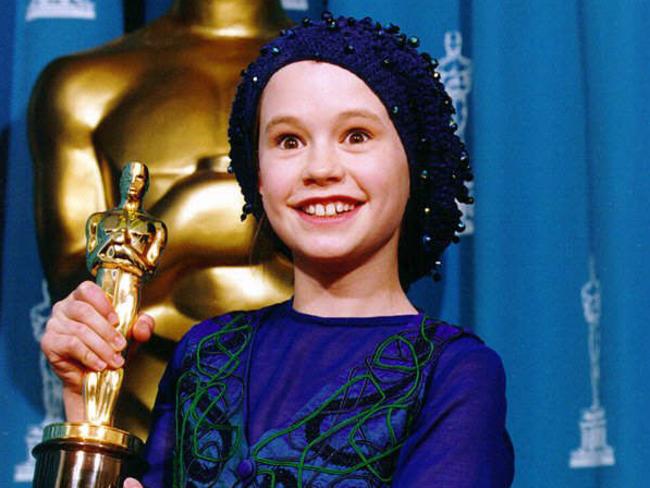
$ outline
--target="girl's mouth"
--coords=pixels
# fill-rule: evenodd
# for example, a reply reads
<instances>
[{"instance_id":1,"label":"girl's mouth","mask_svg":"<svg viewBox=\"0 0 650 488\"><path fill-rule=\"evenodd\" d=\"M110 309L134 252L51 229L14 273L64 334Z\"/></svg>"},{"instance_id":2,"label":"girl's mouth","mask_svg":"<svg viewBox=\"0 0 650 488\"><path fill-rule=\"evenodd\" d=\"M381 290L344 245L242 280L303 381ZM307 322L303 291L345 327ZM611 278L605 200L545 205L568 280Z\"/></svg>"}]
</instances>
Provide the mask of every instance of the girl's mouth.
<instances>
[{"instance_id":1,"label":"girl's mouth","mask_svg":"<svg viewBox=\"0 0 650 488\"><path fill-rule=\"evenodd\" d=\"M301 210L308 215L320 217L332 217L352 211L357 207L357 203L349 203L338 200L336 201L332 201L325 203L311 203L302 207Z\"/></svg>"}]
</instances>

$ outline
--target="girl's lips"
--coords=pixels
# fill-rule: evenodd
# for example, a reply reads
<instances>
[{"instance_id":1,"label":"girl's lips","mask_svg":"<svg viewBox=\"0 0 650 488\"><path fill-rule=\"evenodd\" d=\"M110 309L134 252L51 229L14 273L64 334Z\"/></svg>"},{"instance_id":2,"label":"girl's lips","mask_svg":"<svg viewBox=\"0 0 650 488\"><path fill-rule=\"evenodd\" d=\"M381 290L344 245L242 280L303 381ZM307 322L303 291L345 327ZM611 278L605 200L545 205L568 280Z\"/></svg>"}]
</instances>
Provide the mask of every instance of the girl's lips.
<instances>
[{"instance_id":1,"label":"girl's lips","mask_svg":"<svg viewBox=\"0 0 650 488\"><path fill-rule=\"evenodd\" d=\"M314 196L302 199L296 202L290 202L289 205L295 208L304 208L310 205L334 203L339 202L351 205L360 205L364 203L364 201L350 196L333 194L334 195L320 196Z\"/></svg>"}]
</instances>

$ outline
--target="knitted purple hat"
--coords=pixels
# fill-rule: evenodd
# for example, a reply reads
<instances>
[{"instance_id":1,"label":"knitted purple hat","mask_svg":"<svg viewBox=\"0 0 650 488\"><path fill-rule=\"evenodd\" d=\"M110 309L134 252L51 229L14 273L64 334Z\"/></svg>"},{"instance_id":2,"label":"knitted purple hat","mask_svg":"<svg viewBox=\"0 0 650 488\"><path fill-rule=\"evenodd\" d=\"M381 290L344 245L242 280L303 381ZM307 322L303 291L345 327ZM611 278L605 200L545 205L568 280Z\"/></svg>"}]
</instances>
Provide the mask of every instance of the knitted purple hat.
<instances>
[{"instance_id":1,"label":"knitted purple hat","mask_svg":"<svg viewBox=\"0 0 650 488\"><path fill-rule=\"evenodd\" d=\"M245 199L242 220L250 213L259 219L264 212L258 190L257 131L258 104L264 88L274 73L286 65L305 60L322 61L342 67L358 76L369 86L384 104L401 139L410 166L411 192L404 219L399 253L400 278L404 287L428 273L438 278L439 258L449 243L458 241L457 233L464 231L457 202L472 204L465 182L472 179L468 155L462 142L455 133L456 125L452 120L453 106L436 71L437 62L426 53L418 54L419 39L405 36L394 24L383 26L367 17L361 20L343 17L335 18L326 11L318 22L305 18L300 25L282 31L280 36L264 46L259 57L244 70L232 108L229 131L231 166L241 187Z\"/></svg>"}]
</instances>

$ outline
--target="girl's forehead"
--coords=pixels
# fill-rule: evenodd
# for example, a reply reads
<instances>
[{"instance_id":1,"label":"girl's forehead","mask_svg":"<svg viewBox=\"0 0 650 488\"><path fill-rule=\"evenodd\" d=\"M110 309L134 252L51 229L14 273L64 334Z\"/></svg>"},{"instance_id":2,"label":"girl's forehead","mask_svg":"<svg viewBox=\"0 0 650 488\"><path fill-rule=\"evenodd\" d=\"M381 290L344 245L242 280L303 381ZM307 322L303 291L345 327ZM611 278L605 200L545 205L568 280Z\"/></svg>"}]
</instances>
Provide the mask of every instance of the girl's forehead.
<instances>
[{"instance_id":1,"label":"girl's forehead","mask_svg":"<svg viewBox=\"0 0 650 488\"><path fill-rule=\"evenodd\" d=\"M318 61L307 60L296 62L286 65L273 74L263 92L267 92L270 88L276 88L280 85L294 85L294 89L300 87L303 92L307 93L312 92L315 96L319 95L321 90L331 91L339 90L343 87L355 88L362 90L372 91L370 88L362 79L352 72L340 66L331 63Z\"/></svg>"},{"instance_id":2,"label":"girl's forehead","mask_svg":"<svg viewBox=\"0 0 650 488\"><path fill-rule=\"evenodd\" d=\"M371 111L385 112L385 108L380 100L370 87L360 78L349 70L331 63L316 61L299 61L285 66L277 71L270 79L262 94L260 112L265 112L293 108L312 110L316 108L338 110L350 110L363 108Z\"/></svg>"}]
</instances>

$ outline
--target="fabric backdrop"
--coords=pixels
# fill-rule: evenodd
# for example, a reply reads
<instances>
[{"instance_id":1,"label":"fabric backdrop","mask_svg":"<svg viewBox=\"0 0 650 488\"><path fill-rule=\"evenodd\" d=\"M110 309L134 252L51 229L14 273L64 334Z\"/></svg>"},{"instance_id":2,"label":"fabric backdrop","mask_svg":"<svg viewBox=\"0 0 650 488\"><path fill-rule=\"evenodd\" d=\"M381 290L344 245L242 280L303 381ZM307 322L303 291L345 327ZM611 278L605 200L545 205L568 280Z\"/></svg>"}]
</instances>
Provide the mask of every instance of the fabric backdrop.
<instances>
[{"instance_id":1,"label":"fabric backdrop","mask_svg":"<svg viewBox=\"0 0 650 488\"><path fill-rule=\"evenodd\" d=\"M644 166L650 139L650 52L645 32L650 22L650 4L641 1L569 0L528 1L329 0L329 8L336 14L372 17L382 22L392 21L422 40L422 48L439 59L442 76L454 99L459 126L474 159L476 207L465 211L469 235L446 253L443 282L419 281L409 294L424 310L477 331L501 356L507 369L510 430L517 453L515 487L644 487L650 479L650 427L646 416L650 409L650 363L646 350L649 338L650 261L649 172ZM37 255L32 204L32 169L26 141L25 111L31 89L40 70L53 58L100 44L166 12L170 0L18 0L0 3L0 57L4 71L0 81L0 251L2 255L0 345L0 486L26 486L33 470L28 451L40 438L40 427L61 415L60 400L36 344L50 309ZM294 19L320 13L322 0L284 0L285 7Z\"/></svg>"}]
</instances>

